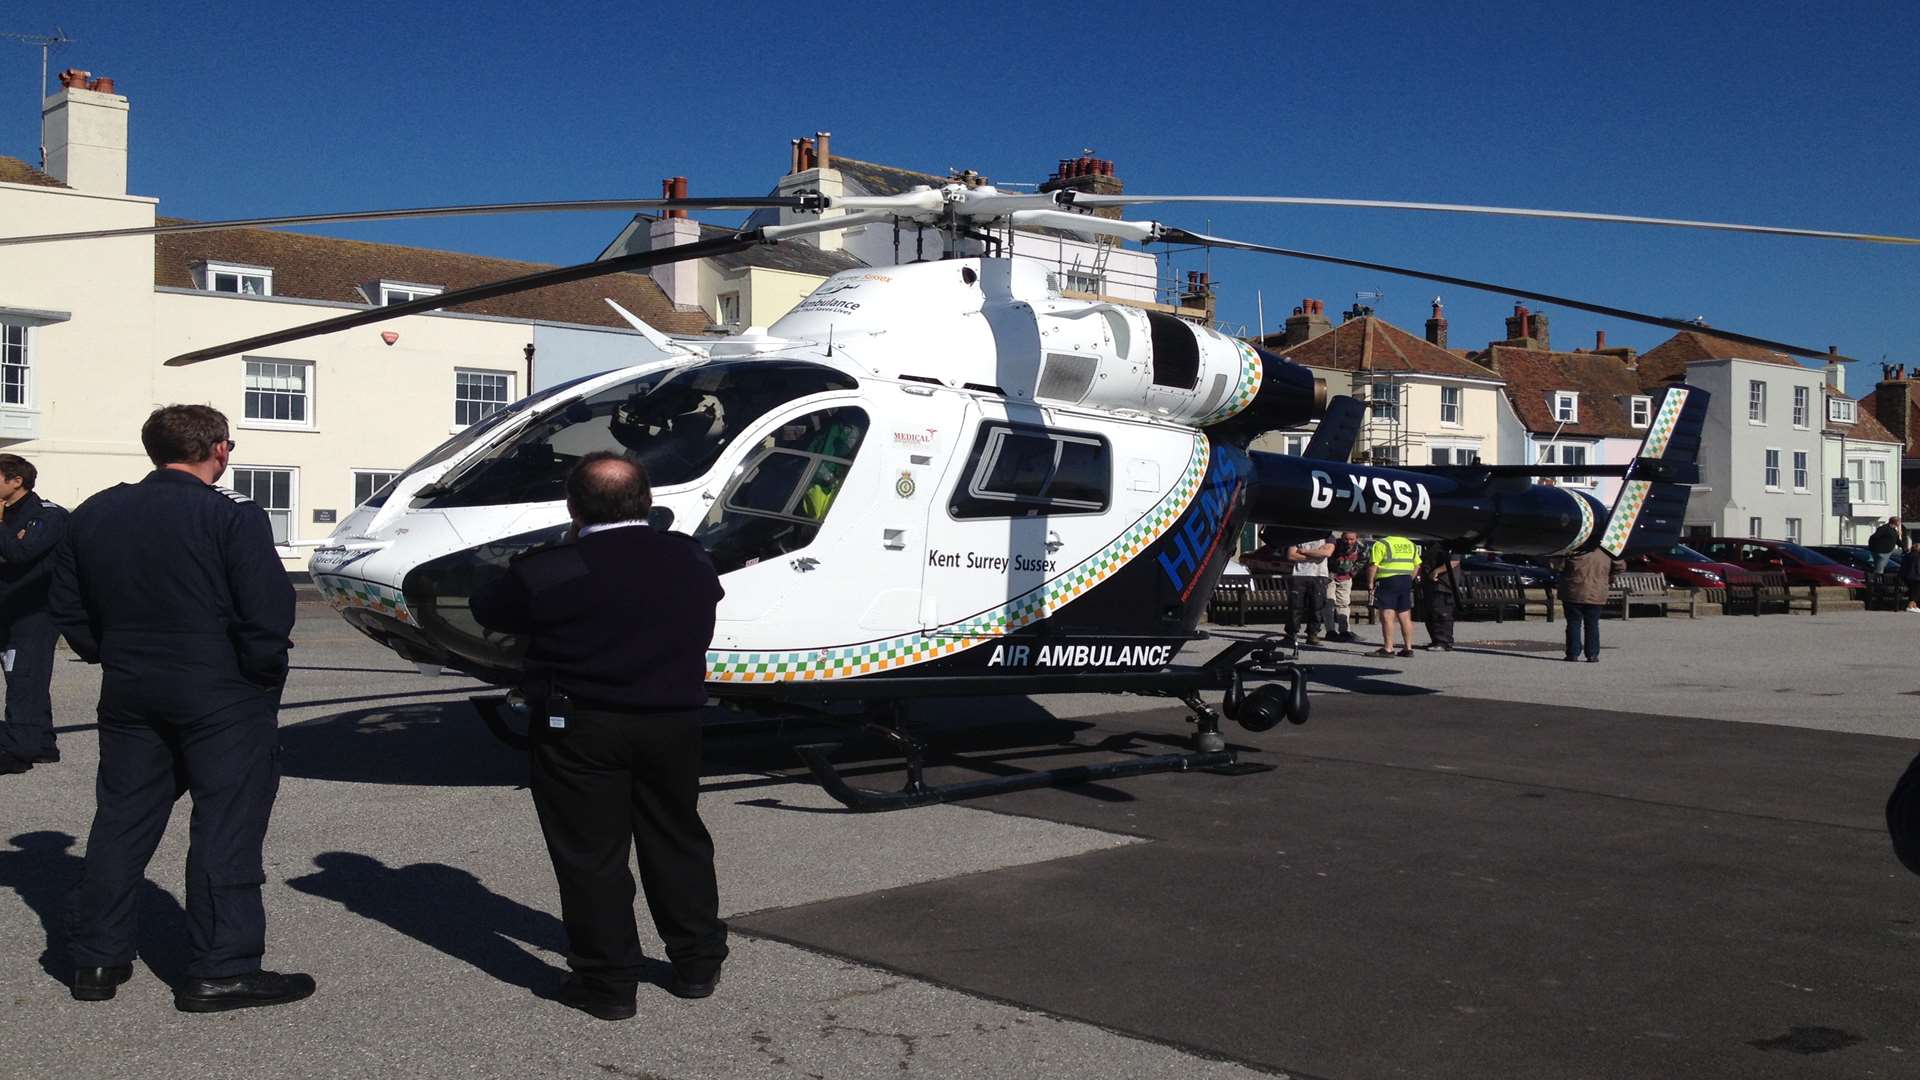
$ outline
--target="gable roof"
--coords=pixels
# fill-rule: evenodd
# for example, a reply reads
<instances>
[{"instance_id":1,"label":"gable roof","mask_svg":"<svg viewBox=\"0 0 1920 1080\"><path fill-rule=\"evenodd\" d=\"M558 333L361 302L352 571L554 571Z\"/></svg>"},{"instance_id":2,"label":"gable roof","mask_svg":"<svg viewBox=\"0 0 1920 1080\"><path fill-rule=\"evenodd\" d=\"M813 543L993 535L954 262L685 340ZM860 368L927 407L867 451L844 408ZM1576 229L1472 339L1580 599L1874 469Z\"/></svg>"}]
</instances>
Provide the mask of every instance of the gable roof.
<instances>
[{"instance_id":1,"label":"gable roof","mask_svg":"<svg viewBox=\"0 0 1920 1080\"><path fill-rule=\"evenodd\" d=\"M1305 366L1336 370L1430 374L1495 381L1501 377L1494 372L1375 317L1368 316L1347 321L1332 330L1280 352L1280 356ZM1271 338L1263 338L1260 343L1267 344Z\"/></svg>"},{"instance_id":2,"label":"gable roof","mask_svg":"<svg viewBox=\"0 0 1920 1080\"><path fill-rule=\"evenodd\" d=\"M1854 440L1882 442L1898 445L1901 441L1885 427L1874 414L1871 400L1856 401L1856 421L1850 424L1832 421L1830 408L1826 415L1824 430L1827 434L1840 435ZM1824 388L1827 399L1853 400L1830 385Z\"/></svg>"},{"instance_id":3,"label":"gable roof","mask_svg":"<svg viewBox=\"0 0 1920 1080\"><path fill-rule=\"evenodd\" d=\"M859 188L863 194L876 195L900 194L922 185L939 188L949 182L949 178L846 157L836 152L831 159L831 167L839 171L844 181Z\"/></svg>"},{"instance_id":4,"label":"gable roof","mask_svg":"<svg viewBox=\"0 0 1920 1080\"><path fill-rule=\"evenodd\" d=\"M1645 395L1637 372L1616 356L1585 352L1557 352L1493 345L1488 350L1488 360L1506 381L1505 392L1522 425L1530 432L1598 437L1643 438L1647 430L1631 425L1629 398ZM1555 391L1576 392L1576 420L1562 426L1554 417L1552 402Z\"/></svg>"},{"instance_id":5,"label":"gable roof","mask_svg":"<svg viewBox=\"0 0 1920 1080\"><path fill-rule=\"evenodd\" d=\"M67 188L66 184L22 160L6 156L0 156L0 182L59 188Z\"/></svg>"},{"instance_id":6,"label":"gable roof","mask_svg":"<svg viewBox=\"0 0 1920 1080\"><path fill-rule=\"evenodd\" d=\"M847 270L867 267L867 263L848 252L823 250L812 243L788 242L777 244L758 244L741 251L707 257L709 262L722 270L731 271L749 267L771 269L825 277ZM652 222L660 220L660 215L635 214L628 228L608 247L607 252L619 252L629 235L650 228ZM739 232L737 228L699 223L701 241L730 237Z\"/></svg>"},{"instance_id":7,"label":"gable roof","mask_svg":"<svg viewBox=\"0 0 1920 1080\"><path fill-rule=\"evenodd\" d=\"M162 287L195 288L192 266L206 260L272 268L274 296L368 305L358 286L381 279L441 286L449 291L549 269L547 265L436 250L259 229L232 230L161 235L155 238L155 284ZM624 328L627 324L603 300L610 297L660 331L671 333L703 333L711 321L702 310L678 311L652 277L637 273L618 273L463 305L448 310L465 313ZM177 223L180 219L161 218L159 223Z\"/></svg>"},{"instance_id":8,"label":"gable roof","mask_svg":"<svg viewBox=\"0 0 1920 1080\"><path fill-rule=\"evenodd\" d=\"M1661 383L1684 379L1688 363L1696 361L1714 359L1735 359L1805 368L1802 364L1787 356L1766 350L1725 340L1700 331L1683 331L1638 357L1637 364L1643 386L1654 387Z\"/></svg>"}]
</instances>

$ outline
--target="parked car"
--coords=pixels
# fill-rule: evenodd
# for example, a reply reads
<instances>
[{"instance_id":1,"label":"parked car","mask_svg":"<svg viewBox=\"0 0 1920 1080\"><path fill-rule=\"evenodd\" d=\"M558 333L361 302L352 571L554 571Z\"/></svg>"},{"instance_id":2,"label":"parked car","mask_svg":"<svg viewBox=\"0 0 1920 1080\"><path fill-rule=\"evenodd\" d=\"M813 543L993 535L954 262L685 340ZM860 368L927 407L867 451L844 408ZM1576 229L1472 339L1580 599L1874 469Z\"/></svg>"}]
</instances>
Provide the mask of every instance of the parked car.
<instances>
[{"instance_id":1,"label":"parked car","mask_svg":"<svg viewBox=\"0 0 1920 1080\"><path fill-rule=\"evenodd\" d=\"M1871 572L1875 564L1875 557L1866 545L1818 545L1811 549L1846 566L1862 571ZM1902 566L1904 553L1897 550L1892 553L1888 566L1889 572L1898 572Z\"/></svg>"},{"instance_id":2,"label":"parked car","mask_svg":"<svg viewBox=\"0 0 1920 1080\"><path fill-rule=\"evenodd\" d=\"M1729 573L1740 572L1740 567L1716 561L1684 544L1676 544L1669 548L1635 554L1625 560L1630 571L1663 573L1671 585L1684 588L1722 588Z\"/></svg>"},{"instance_id":3,"label":"parked car","mask_svg":"<svg viewBox=\"0 0 1920 1080\"><path fill-rule=\"evenodd\" d=\"M1461 569L1463 573L1494 573L1515 575L1522 587L1551 587L1557 584L1558 574L1545 565L1544 560L1531 556L1513 555L1485 552L1475 552L1461 557Z\"/></svg>"},{"instance_id":4,"label":"parked car","mask_svg":"<svg viewBox=\"0 0 1920 1080\"><path fill-rule=\"evenodd\" d=\"M1864 585L1864 573L1803 546L1783 541L1745 538L1715 538L1697 542L1694 546L1708 557L1754 572L1785 572L1789 584L1859 588Z\"/></svg>"}]
</instances>

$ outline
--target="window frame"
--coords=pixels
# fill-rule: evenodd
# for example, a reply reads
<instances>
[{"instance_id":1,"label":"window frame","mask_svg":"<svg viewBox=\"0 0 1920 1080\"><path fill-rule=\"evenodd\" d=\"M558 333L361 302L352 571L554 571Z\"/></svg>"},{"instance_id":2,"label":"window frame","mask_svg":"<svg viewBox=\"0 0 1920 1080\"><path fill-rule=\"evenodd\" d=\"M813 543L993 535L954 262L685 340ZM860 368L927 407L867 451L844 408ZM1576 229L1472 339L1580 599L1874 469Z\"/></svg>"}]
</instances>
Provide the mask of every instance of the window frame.
<instances>
[{"instance_id":1,"label":"window frame","mask_svg":"<svg viewBox=\"0 0 1920 1080\"><path fill-rule=\"evenodd\" d=\"M369 298L375 306L383 307L441 295L446 291L444 286L440 286L386 279L380 279L374 283L373 296ZM395 294L405 294L405 299L396 299Z\"/></svg>"},{"instance_id":2,"label":"window frame","mask_svg":"<svg viewBox=\"0 0 1920 1080\"><path fill-rule=\"evenodd\" d=\"M1811 391L1809 387L1796 384L1793 388L1793 400L1791 416L1792 426L1798 429L1805 429L1810 426L1811 406Z\"/></svg>"},{"instance_id":3,"label":"window frame","mask_svg":"<svg viewBox=\"0 0 1920 1080\"><path fill-rule=\"evenodd\" d=\"M954 521L999 520L1036 517L1079 516L1105 513L1113 504L1114 456L1110 442L1099 433L997 419L983 419L978 425L972 447L947 502L947 514ZM995 491L983 487L984 480L991 475L1009 434L1032 438L1046 438L1058 444L1073 443L1096 446L1105 469L1102 498L1097 504L1079 500L1049 500L1046 495L1057 475L1063 450L1056 448L1053 469L1037 497Z\"/></svg>"},{"instance_id":4,"label":"window frame","mask_svg":"<svg viewBox=\"0 0 1920 1080\"><path fill-rule=\"evenodd\" d=\"M1629 420L1630 426L1636 429L1645 429L1650 427L1653 413L1651 397L1646 395L1634 395L1629 398Z\"/></svg>"},{"instance_id":5,"label":"window frame","mask_svg":"<svg viewBox=\"0 0 1920 1080\"><path fill-rule=\"evenodd\" d=\"M1388 379L1375 381L1370 385L1367 402L1369 420L1382 420L1394 422L1399 421L1399 411L1404 401L1401 384Z\"/></svg>"},{"instance_id":6,"label":"window frame","mask_svg":"<svg viewBox=\"0 0 1920 1080\"><path fill-rule=\"evenodd\" d=\"M273 269L268 267L203 259L194 269L199 290L223 295L268 298L274 296L273 285ZM216 288L217 278L221 275L235 276L238 287L232 291ZM260 291L251 294L244 290L244 281L250 278L258 279L261 283Z\"/></svg>"},{"instance_id":7,"label":"window frame","mask_svg":"<svg viewBox=\"0 0 1920 1080\"><path fill-rule=\"evenodd\" d=\"M1828 418L1830 422L1850 424L1857 423L1857 400L1836 396L1828 398Z\"/></svg>"},{"instance_id":8,"label":"window frame","mask_svg":"<svg viewBox=\"0 0 1920 1080\"><path fill-rule=\"evenodd\" d=\"M1749 379L1748 424L1766 425L1767 385L1763 379Z\"/></svg>"},{"instance_id":9,"label":"window frame","mask_svg":"<svg viewBox=\"0 0 1920 1080\"><path fill-rule=\"evenodd\" d=\"M26 320L0 317L0 408L31 410L35 408L36 379L34 369L34 357L36 350L36 324ZM5 369L15 367L21 371L21 401L6 400ZM17 347L21 361L17 364L8 362L7 355ZM7 337L13 330L18 330L19 340L17 345L7 341Z\"/></svg>"},{"instance_id":10,"label":"window frame","mask_svg":"<svg viewBox=\"0 0 1920 1080\"><path fill-rule=\"evenodd\" d=\"M1464 411L1462 389L1456 386L1441 386L1440 391L1440 422L1442 426L1453 427L1463 426ZM1449 420L1449 409L1453 414Z\"/></svg>"},{"instance_id":11,"label":"window frame","mask_svg":"<svg viewBox=\"0 0 1920 1080\"><path fill-rule=\"evenodd\" d=\"M242 360L242 405L236 426L243 428L255 428L277 430L315 430L317 425L316 412L316 365L311 361L269 356L243 355ZM250 377L249 366L255 364L269 364L285 366L303 370L301 396L304 400L305 420L283 420L248 416L249 395L254 393L280 394L284 391L255 390L247 385Z\"/></svg>"},{"instance_id":12,"label":"window frame","mask_svg":"<svg viewBox=\"0 0 1920 1080\"><path fill-rule=\"evenodd\" d=\"M456 366L453 372L453 411L452 430L458 432L484 420L495 412L505 409L516 400L516 372L503 370ZM503 377L506 381L504 401L500 402L497 409L491 409L465 422L460 420L460 407L462 402L487 403L482 399L460 397L461 375L474 376Z\"/></svg>"},{"instance_id":13,"label":"window frame","mask_svg":"<svg viewBox=\"0 0 1920 1080\"><path fill-rule=\"evenodd\" d=\"M1869 498L1865 501L1871 504L1885 505L1888 501L1887 460L1883 457L1875 457L1867 460L1867 485Z\"/></svg>"},{"instance_id":14,"label":"window frame","mask_svg":"<svg viewBox=\"0 0 1920 1080\"><path fill-rule=\"evenodd\" d=\"M284 540L275 540L275 548L289 548L298 540L300 493L300 470L297 466L269 464L230 464L227 479L229 488L250 498L266 512L271 522L275 513L284 512L287 516L286 536ZM288 505L283 511L274 509L245 491L241 491L237 481L240 472L282 472L288 474Z\"/></svg>"},{"instance_id":15,"label":"window frame","mask_svg":"<svg viewBox=\"0 0 1920 1080\"><path fill-rule=\"evenodd\" d=\"M1793 471L1792 472L1793 488L1795 492L1804 493L1810 491L1810 483L1809 452L1797 450L1792 452Z\"/></svg>"},{"instance_id":16,"label":"window frame","mask_svg":"<svg viewBox=\"0 0 1920 1080\"><path fill-rule=\"evenodd\" d=\"M1783 451L1779 448L1765 448L1763 454L1763 487L1768 491L1776 492L1783 491L1782 480L1782 469Z\"/></svg>"},{"instance_id":17,"label":"window frame","mask_svg":"<svg viewBox=\"0 0 1920 1080\"><path fill-rule=\"evenodd\" d=\"M740 326L743 321L743 298L740 289L716 294L715 323L721 326ZM730 301L733 309L730 318L726 307Z\"/></svg>"},{"instance_id":18,"label":"window frame","mask_svg":"<svg viewBox=\"0 0 1920 1080\"><path fill-rule=\"evenodd\" d=\"M1598 445L1584 442L1549 442L1539 447L1537 464L1563 466L1587 466L1599 464L1596 455L1590 452L1598 449ZM1594 487L1597 482L1595 477L1588 474L1554 478L1559 485L1579 487ZM1578 450L1582 460L1575 462L1565 461L1566 453L1571 450Z\"/></svg>"},{"instance_id":19,"label":"window frame","mask_svg":"<svg viewBox=\"0 0 1920 1080\"><path fill-rule=\"evenodd\" d=\"M1764 528L1763 519L1758 516L1751 516L1749 519L1749 539L1760 539L1764 538L1763 534Z\"/></svg>"},{"instance_id":20,"label":"window frame","mask_svg":"<svg viewBox=\"0 0 1920 1080\"><path fill-rule=\"evenodd\" d=\"M351 468L350 473L354 483L353 507L357 509L365 504L405 472L403 468L386 469L374 468ZM376 477L386 475L387 481L371 485L372 489L364 499L359 496L360 481L364 477Z\"/></svg>"},{"instance_id":21,"label":"window frame","mask_svg":"<svg viewBox=\"0 0 1920 1080\"><path fill-rule=\"evenodd\" d=\"M1579 423L1578 391L1555 390L1551 401L1552 415L1556 424Z\"/></svg>"},{"instance_id":22,"label":"window frame","mask_svg":"<svg viewBox=\"0 0 1920 1080\"><path fill-rule=\"evenodd\" d=\"M1786 542L1798 545L1803 543L1804 530L1803 525L1803 519L1795 517L1787 517L1785 521L1785 538Z\"/></svg>"}]
</instances>

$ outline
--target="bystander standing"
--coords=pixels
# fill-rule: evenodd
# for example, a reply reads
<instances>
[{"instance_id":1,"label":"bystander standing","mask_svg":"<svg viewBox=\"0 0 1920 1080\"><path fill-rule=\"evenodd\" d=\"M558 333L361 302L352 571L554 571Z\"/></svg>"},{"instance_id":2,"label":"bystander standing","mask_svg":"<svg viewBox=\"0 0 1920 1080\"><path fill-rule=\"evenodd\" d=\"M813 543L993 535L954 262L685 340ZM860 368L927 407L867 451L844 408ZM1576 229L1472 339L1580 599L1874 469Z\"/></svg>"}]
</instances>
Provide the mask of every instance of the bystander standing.
<instances>
[{"instance_id":1,"label":"bystander standing","mask_svg":"<svg viewBox=\"0 0 1920 1080\"><path fill-rule=\"evenodd\" d=\"M1383 646L1368 655L1412 657L1412 582L1418 566L1418 547L1411 539L1403 536L1387 535L1376 539L1369 550L1368 583L1372 595L1376 619L1381 625ZM1402 640L1397 650L1394 641L1396 627Z\"/></svg>"},{"instance_id":2,"label":"bystander standing","mask_svg":"<svg viewBox=\"0 0 1920 1080\"><path fill-rule=\"evenodd\" d=\"M1350 643L1358 639L1351 629L1351 603L1353 582L1367 564L1367 550L1355 532L1345 532L1334 542L1334 553L1328 558L1329 581L1329 610L1332 627L1329 640Z\"/></svg>"},{"instance_id":3,"label":"bystander standing","mask_svg":"<svg viewBox=\"0 0 1920 1080\"><path fill-rule=\"evenodd\" d=\"M1874 559L1874 574L1886 574L1890 560L1901 546L1901 532L1899 518L1889 518L1886 522L1879 526L1869 538L1868 547Z\"/></svg>"},{"instance_id":4,"label":"bystander standing","mask_svg":"<svg viewBox=\"0 0 1920 1080\"><path fill-rule=\"evenodd\" d=\"M1329 576L1328 561L1334 550L1334 544L1329 536L1290 546L1287 550L1287 559L1293 564L1288 586L1287 638L1293 640L1303 622L1307 644L1318 644L1327 621L1326 610Z\"/></svg>"},{"instance_id":5,"label":"bystander standing","mask_svg":"<svg viewBox=\"0 0 1920 1080\"><path fill-rule=\"evenodd\" d=\"M1624 568L1624 563L1598 548L1564 559L1561 568L1560 593L1566 619L1564 661L1579 661L1583 655L1586 662L1598 662L1600 651L1599 615L1608 600L1612 576Z\"/></svg>"},{"instance_id":6,"label":"bystander standing","mask_svg":"<svg viewBox=\"0 0 1920 1080\"><path fill-rule=\"evenodd\" d=\"M1908 604L1906 610L1911 613L1920 613L1920 535L1916 535L1902 562L1900 573L1908 594Z\"/></svg>"},{"instance_id":7,"label":"bystander standing","mask_svg":"<svg viewBox=\"0 0 1920 1080\"><path fill-rule=\"evenodd\" d=\"M1419 582L1422 594L1422 607L1430 640L1425 649L1451 652L1454 647L1454 626L1458 603L1458 578L1461 559L1443 542L1435 541L1423 545Z\"/></svg>"}]
</instances>

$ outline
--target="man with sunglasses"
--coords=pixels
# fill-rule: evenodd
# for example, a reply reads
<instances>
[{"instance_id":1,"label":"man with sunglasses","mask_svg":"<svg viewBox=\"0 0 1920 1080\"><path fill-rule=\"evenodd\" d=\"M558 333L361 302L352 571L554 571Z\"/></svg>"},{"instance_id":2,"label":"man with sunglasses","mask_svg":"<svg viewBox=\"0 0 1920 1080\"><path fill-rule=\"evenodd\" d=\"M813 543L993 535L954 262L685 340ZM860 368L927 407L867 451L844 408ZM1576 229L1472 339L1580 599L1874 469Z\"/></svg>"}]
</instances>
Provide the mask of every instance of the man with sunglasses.
<instances>
[{"instance_id":1,"label":"man with sunglasses","mask_svg":"<svg viewBox=\"0 0 1920 1080\"><path fill-rule=\"evenodd\" d=\"M233 448L226 416L206 405L174 405L155 410L140 433L155 469L138 483L117 485L86 500L71 516L68 542L59 549L50 599L56 622L79 657L104 668L99 706L100 750L96 813L89 836L82 879L72 896L70 951L76 966L72 997L90 1002L109 999L132 974L140 884L179 794L190 791L193 803L185 882L190 961L174 1002L182 1012L211 1012L295 1002L315 990L309 975L264 972L263 843L279 780L277 710L287 670L295 600L264 510L241 494L213 486L226 470Z\"/></svg>"}]
</instances>

